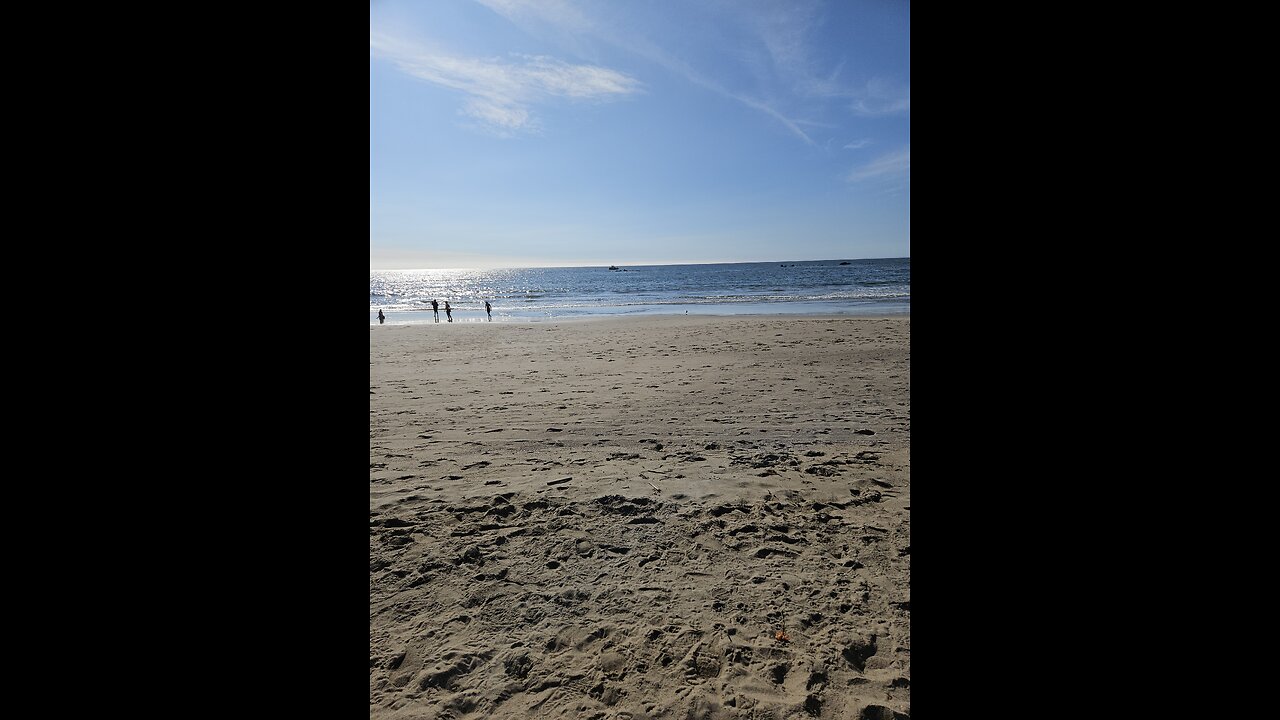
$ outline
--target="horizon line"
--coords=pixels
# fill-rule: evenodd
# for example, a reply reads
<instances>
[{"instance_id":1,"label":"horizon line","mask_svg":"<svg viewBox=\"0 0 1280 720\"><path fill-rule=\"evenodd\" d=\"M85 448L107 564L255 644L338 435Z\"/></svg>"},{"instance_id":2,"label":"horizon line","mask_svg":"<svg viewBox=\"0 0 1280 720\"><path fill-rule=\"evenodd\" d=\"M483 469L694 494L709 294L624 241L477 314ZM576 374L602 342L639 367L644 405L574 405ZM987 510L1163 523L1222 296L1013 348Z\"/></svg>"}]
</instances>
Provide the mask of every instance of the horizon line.
<instances>
[{"instance_id":1,"label":"horizon line","mask_svg":"<svg viewBox=\"0 0 1280 720\"><path fill-rule=\"evenodd\" d=\"M474 270L478 269L493 270L526 269L578 268L639 267L654 267L688 265L749 264L774 263L802 263L871 260L885 260L910 259L910 255L900 256L867 257L853 258L829 258L802 260L723 261L644 263L636 263L625 265L610 264L606 265L595 263L560 265L530 265L479 267L473 266L398 268L380 268L370 267L370 272L408 272L430 270Z\"/></svg>"}]
</instances>

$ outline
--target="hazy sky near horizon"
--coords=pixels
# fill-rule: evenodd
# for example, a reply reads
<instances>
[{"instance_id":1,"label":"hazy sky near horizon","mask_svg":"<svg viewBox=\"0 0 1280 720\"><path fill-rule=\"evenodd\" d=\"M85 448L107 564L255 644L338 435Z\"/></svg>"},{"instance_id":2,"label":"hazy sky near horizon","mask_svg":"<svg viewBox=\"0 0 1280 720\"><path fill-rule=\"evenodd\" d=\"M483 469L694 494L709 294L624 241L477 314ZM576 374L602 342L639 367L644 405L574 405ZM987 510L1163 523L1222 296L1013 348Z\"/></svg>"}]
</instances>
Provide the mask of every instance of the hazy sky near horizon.
<instances>
[{"instance_id":1,"label":"hazy sky near horizon","mask_svg":"<svg viewBox=\"0 0 1280 720\"><path fill-rule=\"evenodd\" d=\"M440 0L423 2L371 0L370 7L370 268L374 269L652 264L892 257L910 257L910 5L908 0Z\"/></svg>"}]
</instances>

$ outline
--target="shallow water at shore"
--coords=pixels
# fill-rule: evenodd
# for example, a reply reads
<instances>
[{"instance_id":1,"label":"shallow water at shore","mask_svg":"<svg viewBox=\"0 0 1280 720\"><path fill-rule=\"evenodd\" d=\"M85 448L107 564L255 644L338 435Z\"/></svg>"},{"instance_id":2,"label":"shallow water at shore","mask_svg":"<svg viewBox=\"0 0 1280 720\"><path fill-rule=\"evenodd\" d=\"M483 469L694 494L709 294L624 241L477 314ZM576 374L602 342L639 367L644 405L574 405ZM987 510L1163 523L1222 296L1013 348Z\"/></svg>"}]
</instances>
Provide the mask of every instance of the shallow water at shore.
<instances>
[{"instance_id":1,"label":"shallow water at shore","mask_svg":"<svg viewBox=\"0 0 1280 720\"><path fill-rule=\"evenodd\" d=\"M454 322L486 321L483 310L485 300L492 302L494 322L566 320L591 317L674 314L706 315L843 314L855 315L910 314L910 258L838 260L771 263L737 263L694 265L641 266L613 271L597 267L467 270L373 271L370 275L370 316L372 325L381 309L391 324L418 324L435 322L430 303L433 299L440 303L441 320L447 322L442 304L448 300L454 308Z\"/></svg>"},{"instance_id":2,"label":"shallow water at shore","mask_svg":"<svg viewBox=\"0 0 1280 720\"><path fill-rule=\"evenodd\" d=\"M858 316L910 315L910 299L892 301L784 302L753 303L637 305L620 308L616 306L600 307L560 308L555 311L493 308L492 322L553 322L627 316L688 315L717 315L728 316L751 315L844 315ZM387 325L418 325L436 323L432 311L428 310L383 311ZM482 306L460 306L453 309L453 323L478 323L488 322ZM371 325L378 325L377 309L369 314ZM447 316L442 307L439 323L448 323Z\"/></svg>"}]
</instances>

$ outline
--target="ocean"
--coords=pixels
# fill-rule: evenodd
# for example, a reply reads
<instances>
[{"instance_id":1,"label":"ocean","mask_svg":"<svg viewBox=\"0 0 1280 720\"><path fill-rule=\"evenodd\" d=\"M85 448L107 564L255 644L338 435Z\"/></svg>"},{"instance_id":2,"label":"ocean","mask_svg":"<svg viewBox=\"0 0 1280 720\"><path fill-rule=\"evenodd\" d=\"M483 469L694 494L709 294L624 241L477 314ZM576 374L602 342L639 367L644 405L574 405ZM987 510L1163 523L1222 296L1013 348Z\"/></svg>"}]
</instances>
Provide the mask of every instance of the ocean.
<instances>
[{"instance_id":1,"label":"ocean","mask_svg":"<svg viewBox=\"0 0 1280 720\"><path fill-rule=\"evenodd\" d=\"M435 322L430 303L433 298L440 302L440 322L447 322L444 301L452 305L454 322L485 322L484 301L492 303L492 322L531 322L617 315L665 314L910 314L910 258L898 258L643 266L538 268L493 269L389 270L370 272L370 323L377 326L377 311L382 310L389 324L415 324Z\"/></svg>"}]
</instances>

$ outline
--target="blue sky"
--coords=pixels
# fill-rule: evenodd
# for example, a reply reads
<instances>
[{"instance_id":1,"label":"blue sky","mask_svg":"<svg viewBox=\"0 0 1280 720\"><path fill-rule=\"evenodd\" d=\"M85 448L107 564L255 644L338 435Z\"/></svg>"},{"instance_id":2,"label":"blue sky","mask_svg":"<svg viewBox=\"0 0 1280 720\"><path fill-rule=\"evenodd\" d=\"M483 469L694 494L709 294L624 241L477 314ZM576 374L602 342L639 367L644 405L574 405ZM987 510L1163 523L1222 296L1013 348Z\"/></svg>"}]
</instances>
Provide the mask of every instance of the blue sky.
<instances>
[{"instance_id":1,"label":"blue sky","mask_svg":"<svg viewBox=\"0 0 1280 720\"><path fill-rule=\"evenodd\" d=\"M910 256L910 2L890 0L444 0L406 2L373 0L370 5L370 269L602 265L731 262Z\"/></svg>"}]
</instances>

